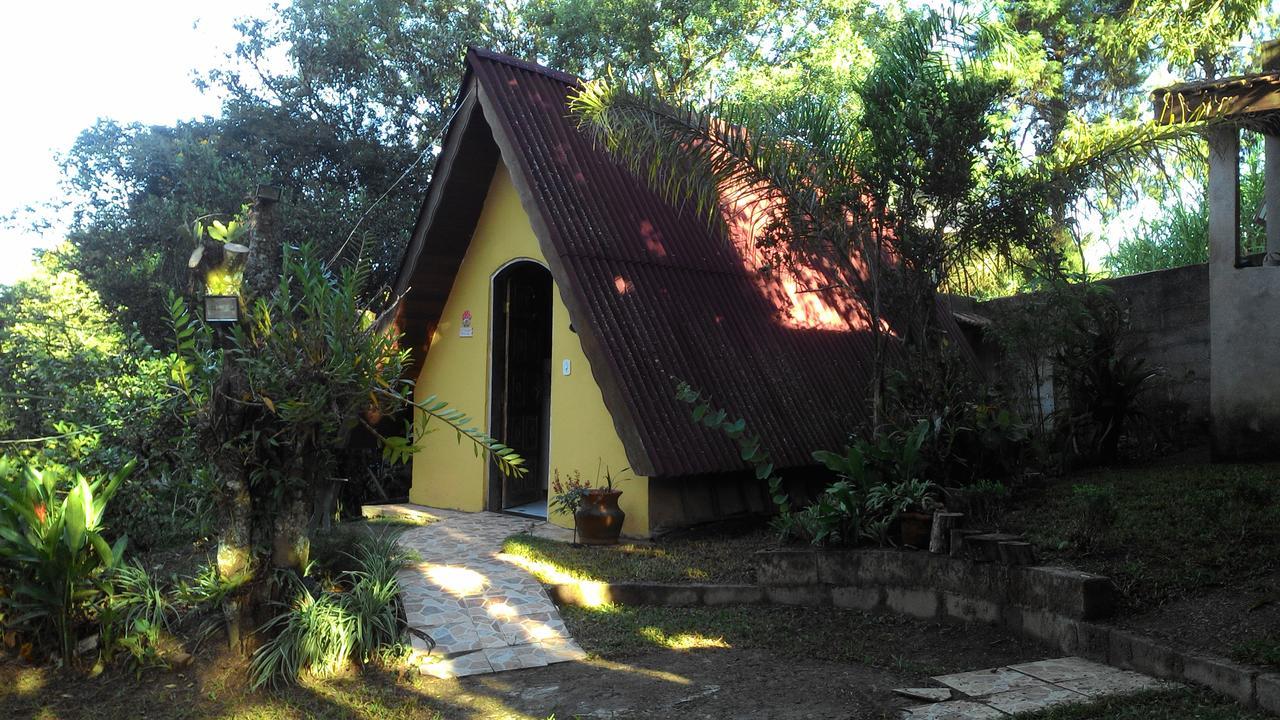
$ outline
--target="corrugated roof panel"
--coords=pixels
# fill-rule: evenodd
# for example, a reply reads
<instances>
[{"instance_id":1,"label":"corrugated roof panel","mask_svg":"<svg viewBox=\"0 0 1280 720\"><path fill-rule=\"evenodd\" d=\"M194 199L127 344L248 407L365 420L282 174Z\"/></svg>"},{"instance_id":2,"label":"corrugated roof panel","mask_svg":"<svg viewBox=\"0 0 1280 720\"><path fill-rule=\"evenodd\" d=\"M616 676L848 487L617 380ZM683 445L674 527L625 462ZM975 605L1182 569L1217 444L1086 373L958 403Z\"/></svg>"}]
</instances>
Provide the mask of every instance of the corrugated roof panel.
<instances>
[{"instance_id":1,"label":"corrugated roof panel","mask_svg":"<svg viewBox=\"0 0 1280 720\"><path fill-rule=\"evenodd\" d=\"M787 323L787 310L765 295L760 276L735 247L687 209L674 208L581 133L568 115L567 101L575 81L559 73L483 51L472 51L467 60L487 99L486 118L498 134L509 134L508 164L525 170L524 180L543 222L563 293L570 294L574 326L594 340L583 344L611 408L622 407L645 458L630 458L637 469L658 476L696 475L743 468L733 442L690 421L689 408L673 397L676 377L714 396L716 403L745 418L752 432L760 432L779 467L808 466L813 448L841 446L852 426L865 421L873 344L869 331L799 328Z\"/></svg>"}]
</instances>

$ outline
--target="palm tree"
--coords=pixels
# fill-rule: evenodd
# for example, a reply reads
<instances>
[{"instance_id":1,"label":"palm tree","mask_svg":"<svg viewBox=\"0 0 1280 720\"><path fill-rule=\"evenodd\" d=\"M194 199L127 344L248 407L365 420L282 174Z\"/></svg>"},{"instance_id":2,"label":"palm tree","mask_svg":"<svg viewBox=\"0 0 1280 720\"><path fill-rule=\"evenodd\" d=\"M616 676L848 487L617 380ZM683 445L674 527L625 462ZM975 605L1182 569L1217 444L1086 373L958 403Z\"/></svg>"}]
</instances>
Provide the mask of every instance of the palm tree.
<instances>
[{"instance_id":1,"label":"palm tree","mask_svg":"<svg viewBox=\"0 0 1280 720\"><path fill-rule=\"evenodd\" d=\"M823 280L851 297L875 339L872 397L873 432L879 428L890 347L903 347L906 357L929 363L941 350L936 299L940 288L962 286L966 269L977 263L998 262L1004 269L1057 273L1063 265L1065 228L1050 215L1049 208L1072 206L1091 187L1118 193L1135 176L1134 167L1163 145L1188 134L1188 128L1139 123L1113 124L1065 134L1070 142L1045 155L1027 159L1016 129L1018 91L1004 67L1017 52L1006 28L926 11L909 15L877 46L874 66L854 86L797 98L782 105L763 105L726 99L695 108L607 78L584 83L570 103L582 129L674 203L691 202L713 227L726 231L722 208L745 196L769 204L769 225L755 240L773 264L818 269ZM845 105L827 98L853 97Z\"/></svg>"}]
</instances>

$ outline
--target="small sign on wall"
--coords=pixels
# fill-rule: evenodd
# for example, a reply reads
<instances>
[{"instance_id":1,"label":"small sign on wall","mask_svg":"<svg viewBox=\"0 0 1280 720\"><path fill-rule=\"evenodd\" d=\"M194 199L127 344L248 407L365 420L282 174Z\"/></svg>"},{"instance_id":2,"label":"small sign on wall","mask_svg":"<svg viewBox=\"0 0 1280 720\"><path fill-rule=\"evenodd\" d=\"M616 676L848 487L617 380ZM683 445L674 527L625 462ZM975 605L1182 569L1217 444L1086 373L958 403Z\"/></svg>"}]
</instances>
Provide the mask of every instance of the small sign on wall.
<instances>
[{"instance_id":1,"label":"small sign on wall","mask_svg":"<svg viewBox=\"0 0 1280 720\"><path fill-rule=\"evenodd\" d=\"M472 313L468 310L463 312L461 322L459 334L460 337L472 337L473 335Z\"/></svg>"}]
</instances>

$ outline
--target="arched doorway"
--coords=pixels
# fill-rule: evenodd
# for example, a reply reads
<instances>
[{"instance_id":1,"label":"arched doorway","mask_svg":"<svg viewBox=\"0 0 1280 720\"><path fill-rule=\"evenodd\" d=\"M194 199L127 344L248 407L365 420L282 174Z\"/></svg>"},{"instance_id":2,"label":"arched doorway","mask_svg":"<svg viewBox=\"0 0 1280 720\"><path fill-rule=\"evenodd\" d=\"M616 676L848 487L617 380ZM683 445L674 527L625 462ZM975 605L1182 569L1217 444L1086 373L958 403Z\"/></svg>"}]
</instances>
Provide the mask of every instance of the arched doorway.
<instances>
[{"instance_id":1,"label":"arched doorway","mask_svg":"<svg viewBox=\"0 0 1280 720\"><path fill-rule=\"evenodd\" d=\"M551 360L552 278L546 267L532 261L518 261L504 267L493 277L490 433L500 442L513 448L526 460L527 473L521 478L507 478L490 464L487 509L545 517L547 494Z\"/></svg>"}]
</instances>

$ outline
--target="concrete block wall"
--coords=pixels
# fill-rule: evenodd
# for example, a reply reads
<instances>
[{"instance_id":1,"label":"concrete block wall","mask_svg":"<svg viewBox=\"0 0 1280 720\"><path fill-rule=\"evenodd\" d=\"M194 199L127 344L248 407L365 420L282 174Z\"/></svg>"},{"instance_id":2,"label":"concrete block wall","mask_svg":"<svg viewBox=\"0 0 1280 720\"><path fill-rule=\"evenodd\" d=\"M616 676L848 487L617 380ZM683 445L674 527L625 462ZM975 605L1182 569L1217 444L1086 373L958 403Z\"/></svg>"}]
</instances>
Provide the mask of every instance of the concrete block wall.
<instances>
[{"instance_id":1,"label":"concrete block wall","mask_svg":"<svg viewBox=\"0 0 1280 720\"><path fill-rule=\"evenodd\" d=\"M1149 397L1169 403L1185 403L1188 421L1197 425L1207 425L1210 413L1210 297L1208 264L1200 264L1104 280L1100 284L1110 287L1129 308L1131 322L1127 340L1132 350L1150 364L1164 368L1164 377L1149 390ZM969 309L979 315L994 317L1026 296L1012 296L972 304ZM993 350L988 347L985 356L991 357Z\"/></svg>"},{"instance_id":2,"label":"concrete block wall","mask_svg":"<svg viewBox=\"0 0 1280 720\"><path fill-rule=\"evenodd\" d=\"M984 563L921 552L873 549L851 550L779 550L757 552L757 579L767 595L787 604L823 604L871 609L883 606L892 611L923 618L948 617L965 620L982 619L996 623L1015 610L1050 613L1072 619L1093 620L1109 617L1115 605L1112 584L1108 578L1065 568L1044 566L1028 567ZM781 597L795 595L795 602L787 603Z\"/></svg>"}]
</instances>

